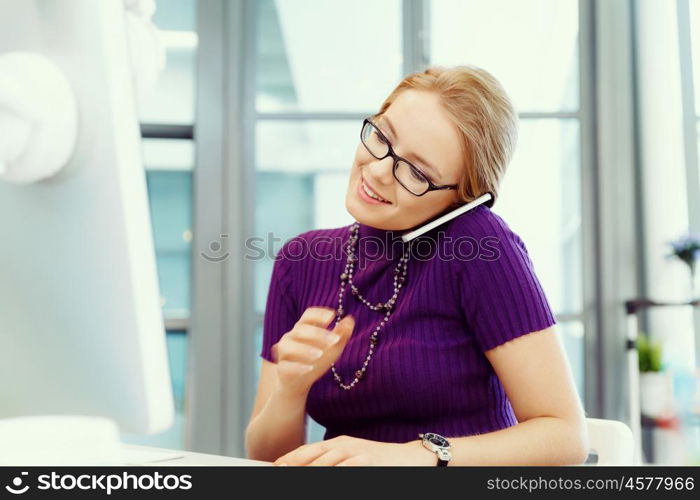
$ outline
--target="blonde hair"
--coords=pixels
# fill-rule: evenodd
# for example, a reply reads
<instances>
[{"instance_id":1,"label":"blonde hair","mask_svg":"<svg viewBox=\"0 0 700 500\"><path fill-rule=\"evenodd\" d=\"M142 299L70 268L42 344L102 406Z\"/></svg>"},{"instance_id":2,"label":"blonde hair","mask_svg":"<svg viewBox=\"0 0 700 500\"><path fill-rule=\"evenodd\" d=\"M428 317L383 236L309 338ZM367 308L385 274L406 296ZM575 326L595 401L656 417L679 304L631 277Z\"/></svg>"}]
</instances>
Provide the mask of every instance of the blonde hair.
<instances>
[{"instance_id":1,"label":"blonde hair","mask_svg":"<svg viewBox=\"0 0 700 500\"><path fill-rule=\"evenodd\" d=\"M459 203L468 202L489 191L494 198L487 204L492 206L498 196L500 183L515 149L518 131L518 116L513 104L499 81L486 70L470 65L461 65L452 67L432 66L423 71L410 74L404 78L384 101L375 117L382 116L400 93L408 89L428 91L437 93L446 112L459 131L461 138L460 146L464 160L463 174L459 182L458 193Z\"/></svg>"}]
</instances>

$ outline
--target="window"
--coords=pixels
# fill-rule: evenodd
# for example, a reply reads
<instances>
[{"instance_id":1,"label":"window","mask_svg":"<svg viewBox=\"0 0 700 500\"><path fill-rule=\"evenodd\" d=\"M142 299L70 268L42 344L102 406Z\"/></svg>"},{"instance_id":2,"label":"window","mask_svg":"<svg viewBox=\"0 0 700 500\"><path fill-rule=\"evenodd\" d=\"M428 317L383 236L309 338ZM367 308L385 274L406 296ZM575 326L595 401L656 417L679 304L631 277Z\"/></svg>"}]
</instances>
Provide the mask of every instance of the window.
<instances>
[{"instance_id":1,"label":"window","mask_svg":"<svg viewBox=\"0 0 700 500\"><path fill-rule=\"evenodd\" d=\"M582 253L581 158L578 37L579 25L577 0L474 0L467 2L456 0L433 0L430 4L430 63L444 65L475 64L491 72L503 85L513 101L520 117L519 139L514 157L506 171L498 202L494 208L524 241L559 323L559 331L574 372L579 394L583 395L583 345ZM503 42L517 40L517 44Z\"/></svg>"},{"instance_id":2,"label":"window","mask_svg":"<svg viewBox=\"0 0 700 500\"><path fill-rule=\"evenodd\" d=\"M256 23L255 143L256 199L255 235L273 234L284 241L308 229L344 226L352 221L344 206L348 172L358 143L361 119L374 112L405 73L417 70L421 60L447 65L471 63L486 68L502 82L516 104L521 120L518 148L507 174L496 210L524 240L560 323L561 336L571 362L579 392L583 395L583 362L581 202L581 110L579 92L578 2L574 0L445 0L425 2L426 11L407 12L401 9L411 3L395 1L351 3L325 0L305 2L303 9L290 0L256 2ZM272 258L255 263L256 352L257 364L264 309L272 265ZM420 25L427 38L418 41L419 28L402 33L403 17ZM425 54L405 54L405 47L426 46ZM322 439L322 429L311 426L310 440ZM502 43L503 39L519 41L517 45Z\"/></svg>"},{"instance_id":3,"label":"window","mask_svg":"<svg viewBox=\"0 0 700 500\"><path fill-rule=\"evenodd\" d=\"M344 2L340 0L305 0L302 5L294 0L262 0L255 3L257 10L257 69L256 108L259 113L282 112L362 112L375 108L400 75L403 60L401 50L401 2L397 0L377 2ZM384 57L375 57L379 51Z\"/></svg>"}]
</instances>

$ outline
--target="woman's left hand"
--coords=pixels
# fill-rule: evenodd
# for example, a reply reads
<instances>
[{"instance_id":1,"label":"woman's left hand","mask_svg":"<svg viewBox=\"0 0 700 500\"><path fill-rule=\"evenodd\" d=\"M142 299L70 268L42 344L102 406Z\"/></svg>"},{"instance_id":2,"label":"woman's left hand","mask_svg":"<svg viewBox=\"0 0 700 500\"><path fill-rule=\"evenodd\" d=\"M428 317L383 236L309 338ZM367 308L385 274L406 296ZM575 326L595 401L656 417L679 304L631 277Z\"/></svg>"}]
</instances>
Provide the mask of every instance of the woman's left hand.
<instances>
[{"instance_id":1,"label":"woman's left hand","mask_svg":"<svg viewBox=\"0 0 700 500\"><path fill-rule=\"evenodd\" d=\"M388 443L362 439L343 435L332 439L303 445L277 459L272 465L305 466L396 466L435 465L437 461L435 454L424 448L418 440L405 443Z\"/></svg>"}]
</instances>

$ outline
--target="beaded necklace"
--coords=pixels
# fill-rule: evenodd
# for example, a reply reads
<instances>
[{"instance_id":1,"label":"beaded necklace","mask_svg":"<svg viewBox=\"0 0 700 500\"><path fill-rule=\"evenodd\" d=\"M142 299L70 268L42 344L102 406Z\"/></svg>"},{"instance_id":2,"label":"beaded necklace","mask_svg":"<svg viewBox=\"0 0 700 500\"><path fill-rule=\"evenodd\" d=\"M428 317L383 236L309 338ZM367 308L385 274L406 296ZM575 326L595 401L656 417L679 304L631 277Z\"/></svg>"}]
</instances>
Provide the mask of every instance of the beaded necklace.
<instances>
[{"instance_id":1,"label":"beaded necklace","mask_svg":"<svg viewBox=\"0 0 700 500\"><path fill-rule=\"evenodd\" d=\"M350 236L346 248L347 258L344 272L340 276L340 283L338 305L336 312L336 325L344 315L343 299L346 285L350 285L351 293L370 309L376 311L386 311L384 317L375 328L374 332L370 335L368 353L361 368L355 371L353 382L345 384L335 369L335 362L331 367L334 378L342 389L350 390L363 378L379 340L379 333L388 320L403 285L406 279L408 259L410 255L411 244L404 247L403 255L393 271L394 281L394 293L385 303L372 304L364 298L352 281L355 263L358 259L355 250L358 239L359 223L355 222L350 227Z\"/></svg>"}]
</instances>

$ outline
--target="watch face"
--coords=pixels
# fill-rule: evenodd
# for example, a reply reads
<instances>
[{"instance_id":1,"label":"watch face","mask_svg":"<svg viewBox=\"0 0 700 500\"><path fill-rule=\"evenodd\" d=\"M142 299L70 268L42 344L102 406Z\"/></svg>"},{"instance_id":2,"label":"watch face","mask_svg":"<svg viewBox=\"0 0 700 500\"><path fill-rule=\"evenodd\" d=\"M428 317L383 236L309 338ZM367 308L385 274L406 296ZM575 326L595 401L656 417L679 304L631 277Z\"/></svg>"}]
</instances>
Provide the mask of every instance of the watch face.
<instances>
[{"instance_id":1,"label":"watch face","mask_svg":"<svg viewBox=\"0 0 700 500\"><path fill-rule=\"evenodd\" d=\"M448 441L444 438L443 437L433 433L426 433L425 438L426 436L427 440L439 447L445 447L445 448L450 446Z\"/></svg>"}]
</instances>

